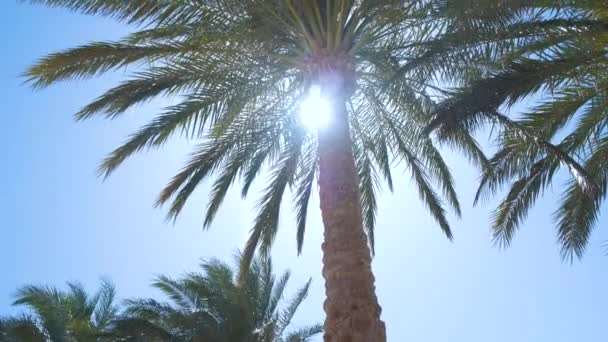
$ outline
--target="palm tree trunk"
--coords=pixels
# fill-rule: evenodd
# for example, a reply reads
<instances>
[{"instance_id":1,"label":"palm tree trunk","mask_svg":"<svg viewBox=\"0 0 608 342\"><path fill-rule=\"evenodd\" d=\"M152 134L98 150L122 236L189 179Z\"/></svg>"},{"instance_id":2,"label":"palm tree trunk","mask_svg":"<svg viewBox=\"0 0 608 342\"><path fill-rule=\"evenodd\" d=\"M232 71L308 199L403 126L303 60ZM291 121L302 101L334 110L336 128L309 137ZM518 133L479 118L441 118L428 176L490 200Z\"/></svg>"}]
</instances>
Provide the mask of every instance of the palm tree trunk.
<instances>
[{"instance_id":1,"label":"palm tree trunk","mask_svg":"<svg viewBox=\"0 0 608 342\"><path fill-rule=\"evenodd\" d=\"M363 226L362 214L358 189L358 180L353 153L346 107L348 92L344 90L344 81L333 79L330 86L324 85L323 92L333 100L332 123L327 127L319 131L319 148L320 158L319 181L320 203L324 227L323 260L323 276L325 280L326 297L324 308L326 314L324 338L325 342L386 342L385 324L380 319L381 310L375 294L374 278L371 268L371 256Z\"/></svg>"}]
</instances>

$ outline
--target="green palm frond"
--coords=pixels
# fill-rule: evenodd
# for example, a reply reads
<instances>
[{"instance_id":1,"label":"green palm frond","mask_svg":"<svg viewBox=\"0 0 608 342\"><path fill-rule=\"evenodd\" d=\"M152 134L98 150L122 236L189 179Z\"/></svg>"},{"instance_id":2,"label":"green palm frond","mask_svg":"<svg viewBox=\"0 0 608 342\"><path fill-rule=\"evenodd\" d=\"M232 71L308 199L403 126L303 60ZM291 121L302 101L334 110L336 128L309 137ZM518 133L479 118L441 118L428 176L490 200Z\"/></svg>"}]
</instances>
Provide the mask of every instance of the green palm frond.
<instances>
[{"instance_id":1,"label":"green palm frond","mask_svg":"<svg viewBox=\"0 0 608 342\"><path fill-rule=\"evenodd\" d=\"M297 226L297 235L298 255L302 252L303 245L306 226L307 215L308 211L308 206L313 189L313 182L318 171L317 169L318 155L316 146L312 146L309 144L303 147L304 150L302 158L296 174L295 180L296 188L294 196Z\"/></svg>"},{"instance_id":2,"label":"green palm frond","mask_svg":"<svg viewBox=\"0 0 608 342\"><path fill-rule=\"evenodd\" d=\"M503 246L508 246L513 238L515 230L525 218L529 209L534 203L541 191L550 183L555 172L559 166L559 164L556 158L547 157L533 165L529 175L517 181L513 184L509 193L496 210L494 214L493 227L493 237L495 241Z\"/></svg>"},{"instance_id":3,"label":"green palm frond","mask_svg":"<svg viewBox=\"0 0 608 342\"><path fill-rule=\"evenodd\" d=\"M360 151L355 142L354 151L355 159L359 181L359 191L363 216L364 228L368 238L372 254L376 253L375 252L374 244L375 240L374 233L376 212L377 212L376 192L378 187L379 182L378 177L370 159L366 152L367 151Z\"/></svg>"},{"instance_id":4,"label":"green palm frond","mask_svg":"<svg viewBox=\"0 0 608 342\"><path fill-rule=\"evenodd\" d=\"M90 77L140 61L152 62L156 59L179 52L180 47L168 45L146 46L140 46L109 42L98 42L50 55L42 59L28 70L25 75L34 87L44 87L58 81ZM97 106L100 110L105 107Z\"/></svg>"},{"instance_id":5,"label":"green palm frond","mask_svg":"<svg viewBox=\"0 0 608 342\"><path fill-rule=\"evenodd\" d=\"M197 3L199 2L185 0L175 1L143 0L135 2L116 0L23 0L21 1L39 4L43 4L53 7L65 8L77 12L90 15L100 15L114 18L121 21L126 21L130 23L142 23L153 22L157 25L176 21L183 22L187 22L189 17L193 20L198 17L199 12L205 8Z\"/></svg>"},{"instance_id":6,"label":"green palm frond","mask_svg":"<svg viewBox=\"0 0 608 342\"><path fill-rule=\"evenodd\" d=\"M312 341L312 337L322 332L323 330L323 326L319 324L313 326L302 328L288 334L281 342L307 342Z\"/></svg>"},{"instance_id":7,"label":"green palm frond","mask_svg":"<svg viewBox=\"0 0 608 342\"><path fill-rule=\"evenodd\" d=\"M168 331L146 319L125 317L121 317L113 322L110 331L100 335L103 341L138 341L142 340L163 341L168 341L175 340L177 337L173 335Z\"/></svg>"},{"instance_id":8,"label":"green palm frond","mask_svg":"<svg viewBox=\"0 0 608 342\"><path fill-rule=\"evenodd\" d=\"M554 215L558 225L558 240L562 248L562 257L566 260L572 261L574 257L582 257L589 240L590 235L597 220L599 204L595 200L587 195L577 186L575 182L571 181L564 192L564 199Z\"/></svg>"},{"instance_id":9,"label":"green palm frond","mask_svg":"<svg viewBox=\"0 0 608 342\"><path fill-rule=\"evenodd\" d=\"M260 292L255 295L256 299L254 305L255 307L256 321L267 319L271 313L269 309L272 293L276 283L276 277L273 273L272 262L262 264L259 278L249 278L255 280L255 284L249 290L253 292ZM288 271L283 277L278 285L285 284L291 274Z\"/></svg>"},{"instance_id":10,"label":"green palm frond","mask_svg":"<svg viewBox=\"0 0 608 342\"><path fill-rule=\"evenodd\" d=\"M266 306L265 309L267 313L267 318L270 318L270 315L277 312L279 303L283 300L284 294L286 287L291 275L290 272L285 272L278 281L272 289L272 293Z\"/></svg>"},{"instance_id":11,"label":"green palm frond","mask_svg":"<svg viewBox=\"0 0 608 342\"><path fill-rule=\"evenodd\" d=\"M60 341L66 340L68 336L68 329L69 319L66 310L67 295L55 288L34 286L26 286L18 290L16 297L13 305L23 305L28 307L36 313L50 338Z\"/></svg>"},{"instance_id":12,"label":"green palm frond","mask_svg":"<svg viewBox=\"0 0 608 342\"><path fill-rule=\"evenodd\" d=\"M571 1L566 4L542 3L528 9L528 15L512 14L511 22L500 30L508 34L498 34L492 40L512 44L507 53L501 55L493 65L488 65L486 74L470 82L439 105L426 131L435 130L439 140L452 139L454 135L471 134L489 122L501 130L495 142L499 149L483 170L480 187L475 200L496 192L506 184L510 184L510 190L495 212L492 232L500 244L508 246L516 229L522 222L538 197L553 180L553 175L561 168L566 168L571 176L554 217L563 258L569 260L582 257L605 195L602 157L606 156L602 146L607 134L608 104L605 86L608 82L606 50L608 43L608 14L603 5L593 1ZM508 107L529 98L532 106L514 120L497 113Z\"/></svg>"},{"instance_id":13,"label":"green palm frond","mask_svg":"<svg viewBox=\"0 0 608 342\"><path fill-rule=\"evenodd\" d=\"M256 249L259 248L261 255L268 255L277 232L280 218L279 214L284 192L288 186L292 185L296 176L298 159L301 157L303 141L303 135L297 134L288 144L280 154L279 160L272 168L272 173L270 178L269 185L264 191L262 198L258 202L259 213L256 218L243 254L245 265L249 263Z\"/></svg>"},{"instance_id":14,"label":"green palm frond","mask_svg":"<svg viewBox=\"0 0 608 342\"><path fill-rule=\"evenodd\" d=\"M188 310L192 310L198 306L198 299L196 295L190 291L186 285L182 282L178 280L175 280L165 276L159 276L153 284L153 286L157 288L163 292L163 294L170 298L172 302L181 307Z\"/></svg>"},{"instance_id":15,"label":"green palm frond","mask_svg":"<svg viewBox=\"0 0 608 342\"><path fill-rule=\"evenodd\" d=\"M425 160L427 167L435 182L439 184L443 192L444 196L454 210L457 215L461 217L461 209L454 185L454 181L448 166L437 149L429 139L424 145L422 155Z\"/></svg>"},{"instance_id":16,"label":"green palm frond","mask_svg":"<svg viewBox=\"0 0 608 342\"><path fill-rule=\"evenodd\" d=\"M298 308L308 295L308 293L312 280L309 280L306 285L299 289L294 296L289 302L284 310L279 313L278 332L279 335L282 335L286 328L290 325L293 318Z\"/></svg>"},{"instance_id":17,"label":"green palm frond","mask_svg":"<svg viewBox=\"0 0 608 342\"><path fill-rule=\"evenodd\" d=\"M192 88L196 86L201 68L195 69L187 65L173 65L170 67L157 67L145 73L141 73L136 75L131 79L109 90L94 101L79 111L76 115L76 119L86 119L98 113L104 113L106 117L111 118L116 117L135 105L160 95L167 95L174 94L182 90Z\"/></svg>"},{"instance_id":18,"label":"green palm frond","mask_svg":"<svg viewBox=\"0 0 608 342\"><path fill-rule=\"evenodd\" d=\"M18 290L13 305L26 307L32 315L0 320L0 340L4 341L1 334L6 334L9 341L81 341L85 342L94 341L108 330L112 322L117 316L117 307L115 303L115 291L113 285L107 281L102 281L100 290L92 294L87 293L82 285L75 283L68 283L67 291L52 287L36 286L32 285L23 287Z\"/></svg>"},{"instance_id":19,"label":"green palm frond","mask_svg":"<svg viewBox=\"0 0 608 342\"><path fill-rule=\"evenodd\" d=\"M0 341L5 342L43 342L47 340L47 337L34 317L25 315L20 316L0 319Z\"/></svg>"},{"instance_id":20,"label":"green palm frond","mask_svg":"<svg viewBox=\"0 0 608 342\"><path fill-rule=\"evenodd\" d=\"M153 299L129 299L124 302L125 306L124 313L126 316L139 317L137 318L153 321L159 320L165 317L173 314L175 310L170 304L164 303L159 302Z\"/></svg>"},{"instance_id":21,"label":"green palm frond","mask_svg":"<svg viewBox=\"0 0 608 342\"><path fill-rule=\"evenodd\" d=\"M554 91L575 75L577 69L581 63L592 63L594 59L589 54L582 51L572 52L573 57L569 59L544 61L528 58L510 65L508 69L489 78L478 81L442 104L435 113L435 117L429 125L428 130L432 130L437 128L448 129L457 124L470 130L474 130L479 126L480 122L487 121L491 116L503 104L512 105L523 98L540 91Z\"/></svg>"},{"instance_id":22,"label":"green palm frond","mask_svg":"<svg viewBox=\"0 0 608 342\"><path fill-rule=\"evenodd\" d=\"M592 231L597 221L599 213L600 206L605 199L608 188L608 166L606 163L606 156L608 153L608 138L604 135L593 148L584 166L587 171L597 180L598 186L598 191L590 194L586 192L574 181L570 181L565 191L560 206L555 213L554 216L558 226L558 240L562 248L562 257L567 260L572 260L575 256L579 258L582 257L589 240Z\"/></svg>"},{"instance_id":23,"label":"green palm frond","mask_svg":"<svg viewBox=\"0 0 608 342\"><path fill-rule=\"evenodd\" d=\"M446 218L446 212L441 201L436 193L432 188L428 181L428 177L424 171L420 162L407 148L403 148L401 152L406 162L414 180L417 186L419 195L421 199L425 204L433 217L437 222L447 238L451 240L453 237L450 227Z\"/></svg>"}]
</instances>

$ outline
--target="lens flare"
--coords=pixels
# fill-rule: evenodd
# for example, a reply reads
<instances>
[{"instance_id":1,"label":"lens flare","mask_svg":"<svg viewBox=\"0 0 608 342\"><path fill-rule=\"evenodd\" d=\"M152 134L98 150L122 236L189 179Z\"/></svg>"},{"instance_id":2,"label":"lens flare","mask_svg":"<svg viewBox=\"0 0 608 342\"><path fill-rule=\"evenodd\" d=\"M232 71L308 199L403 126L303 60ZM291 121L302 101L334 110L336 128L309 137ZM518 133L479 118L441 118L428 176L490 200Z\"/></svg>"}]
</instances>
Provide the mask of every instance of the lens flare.
<instances>
[{"instance_id":1,"label":"lens flare","mask_svg":"<svg viewBox=\"0 0 608 342\"><path fill-rule=\"evenodd\" d=\"M331 118L331 105L329 101L321 95L321 88L318 86L311 86L305 99L301 103L299 115L301 123L307 128L311 130L318 130L328 125Z\"/></svg>"}]
</instances>

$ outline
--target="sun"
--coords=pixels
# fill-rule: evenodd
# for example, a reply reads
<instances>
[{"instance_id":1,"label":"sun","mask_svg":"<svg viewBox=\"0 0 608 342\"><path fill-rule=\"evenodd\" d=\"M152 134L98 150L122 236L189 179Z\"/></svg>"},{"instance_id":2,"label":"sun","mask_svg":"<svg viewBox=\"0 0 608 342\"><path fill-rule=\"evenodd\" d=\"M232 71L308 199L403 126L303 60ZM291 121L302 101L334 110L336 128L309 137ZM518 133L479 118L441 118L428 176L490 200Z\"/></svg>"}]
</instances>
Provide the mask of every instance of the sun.
<instances>
[{"instance_id":1,"label":"sun","mask_svg":"<svg viewBox=\"0 0 608 342\"><path fill-rule=\"evenodd\" d=\"M331 119L331 105L328 99L324 98L321 94L321 88L318 86L311 86L306 97L302 102L300 106L299 118L303 126L310 130L317 130L323 128L328 125Z\"/></svg>"}]
</instances>

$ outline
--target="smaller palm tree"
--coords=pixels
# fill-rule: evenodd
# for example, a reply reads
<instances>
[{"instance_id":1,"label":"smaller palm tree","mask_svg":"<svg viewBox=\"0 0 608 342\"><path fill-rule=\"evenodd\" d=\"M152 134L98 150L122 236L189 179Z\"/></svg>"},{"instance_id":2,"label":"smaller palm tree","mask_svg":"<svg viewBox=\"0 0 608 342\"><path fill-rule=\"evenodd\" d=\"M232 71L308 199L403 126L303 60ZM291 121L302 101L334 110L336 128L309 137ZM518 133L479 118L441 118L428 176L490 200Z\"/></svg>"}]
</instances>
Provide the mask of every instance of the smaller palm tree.
<instances>
[{"instance_id":1,"label":"smaller palm tree","mask_svg":"<svg viewBox=\"0 0 608 342\"><path fill-rule=\"evenodd\" d=\"M80 342L97 341L97 336L106 330L112 321L116 318L117 310L115 303L115 288L109 281L102 281L100 290L91 296L85 290L80 284L69 283L67 292L54 287L26 286L18 290L14 305L27 307L32 313L18 316L0 319L0 341L5 342L21 341L32 342L67 342L76 341Z\"/></svg>"},{"instance_id":2,"label":"smaller palm tree","mask_svg":"<svg viewBox=\"0 0 608 342\"><path fill-rule=\"evenodd\" d=\"M257 258L245 274L245 278L239 278L240 270L215 259L201 263L203 273L190 273L179 279L173 279L160 275L153 284L168 298L170 302L161 302L154 299L134 299L126 301L126 307L121 318L115 321L108 337L115 341L170 341L241 342L305 342L322 331L322 326L318 324L292 331L286 332L296 311L309 292L310 281L297 291L294 297L284 305L280 305L291 273L287 272L277 279L272 271L272 264L269 258ZM235 265L241 265L241 258L240 254Z\"/></svg>"}]
</instances>

